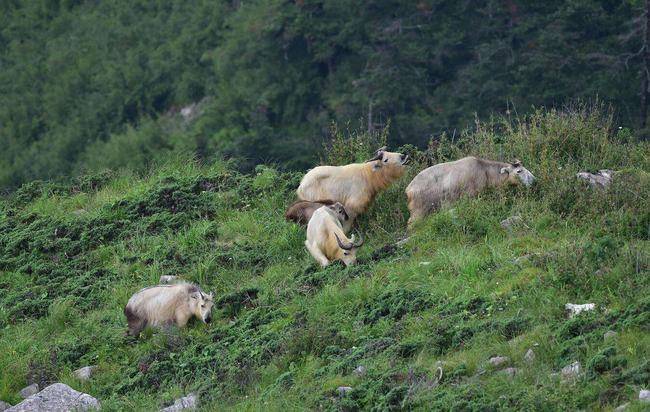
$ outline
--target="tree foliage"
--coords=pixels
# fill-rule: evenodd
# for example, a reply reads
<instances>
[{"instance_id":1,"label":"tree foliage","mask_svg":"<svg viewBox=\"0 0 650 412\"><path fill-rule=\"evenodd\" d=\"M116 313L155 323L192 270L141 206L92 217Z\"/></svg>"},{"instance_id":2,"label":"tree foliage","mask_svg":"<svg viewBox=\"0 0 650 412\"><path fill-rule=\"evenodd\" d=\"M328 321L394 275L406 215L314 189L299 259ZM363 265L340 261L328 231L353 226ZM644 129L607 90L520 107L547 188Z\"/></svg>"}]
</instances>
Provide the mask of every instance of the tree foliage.
<instances>
[{"instance_id":1,"label":"tree foliage","mask_svg":"<svg viewBox=\"0 0 650 412\"><path fill-rule=\"evenodd\" d=\"M573 99L599 97L617 107L621 122L630 125L637 121L644 21L640 1L589 0L551 1L511 0L440 0L351 2L342 0L160 1L6 0L0 4L0 139L4 149L0 157L0 186L14 186L33 178L56 178L100 167L140 168L171 151L189 151L206 160L215 155L240 158L244 167L271 161L293 168L311 165L332 120L342 123L362 121L367 129L382 129L390 119L392 143L423 145L433 136L471 125L474 114L525 112L533 106L555 106ZM178 112L181 107L205 99L199 119L181 127L159 120Z\"/></svg>"}]
</instances>

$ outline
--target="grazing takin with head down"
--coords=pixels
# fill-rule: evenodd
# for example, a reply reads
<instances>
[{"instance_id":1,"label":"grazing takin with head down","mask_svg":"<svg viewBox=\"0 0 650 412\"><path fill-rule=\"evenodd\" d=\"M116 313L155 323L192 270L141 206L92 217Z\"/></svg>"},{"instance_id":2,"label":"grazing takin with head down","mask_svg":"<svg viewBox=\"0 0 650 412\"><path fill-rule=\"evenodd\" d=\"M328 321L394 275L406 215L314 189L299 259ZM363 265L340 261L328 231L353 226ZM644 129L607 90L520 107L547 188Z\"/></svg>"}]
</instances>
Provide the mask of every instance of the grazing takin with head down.
<instances>
[{"instance_id":1,"label":"grazing takin with head down","mask_svg":"<svg viewBox=\"0 0 650 412\"><path fill-rule=\"evenodd\" d=\"M166 326L174 324L183 328L194 315L207 324L211 321L211 311L213 304L213 295L204 293L197 285L186 283L179 283L170 285L160 285L142 289L130 298L124 310L128 325L127 335L136 336L147 326Z\"/></svg>"},{"instance_id":2,"label":"grazing takin with head down","mask_svg":"<svg viewBox=\"0 0 650 412\"><path fill-rule=\"evenodd\" d=\"M340 202L336 202L329 200L322 200L317 202L303 201L297 201L289 207L285 214L285 218L290 221L292 221L301 225L307 225L313 214L316 210L323 206L331 208L337 215L342 224L348 221L349 217L344 207Z\"/></svg>"},{"instance_id":3,"label":"grazing takin with head down","mask_svg":"<svg viewBox=\"0 0 650 412\"><path fill-rule=\"evenodd\" d=\"M322 199L330 199L343 204L350 218L344 225L345 231L349 230L357 216L365 212L378 193L386 188L404 174L406 164L409 156L403 154L385 151L385 147L378 150L373 158L364 163L356 163L343 166L319 166L309 171L303 178L297 191L298 198L303 201L318 202Z\"/></svg>"},{"instance_id":4,"label":"grazing takin with head down","mask_svg":"<svg viewBox=\"0 0 650 412\"><path fill-rule=\"evenodd\" d=\"M308 224L305 244L308 250L315 259L324 267L336 260L341 260L347 266L356 263L356 251L363 243L363 238L356 244L354 239L354 235L349 239L345 234L340 221L335 212L330 207L321 207L314 212L311 219Z\"/></svg>"},{"instance_id":5,"label":"grazing takin with head down","mask_svg":"<svg viewBox=\"0 0 650 412\"><path fill-rule=\"evenodd\" d=\"M409 224L414 222L439 209L442 205L455 201L464 195L473 196L488 187L495 187L507 184L523 184L530 187L535 179L532 173L522 166L521 162L516 160L512 163L499 162L472 157L467 157L459 160L435 165L420 172L411 182L406 189L410 214Z\"/></svg>"}]
</instances>

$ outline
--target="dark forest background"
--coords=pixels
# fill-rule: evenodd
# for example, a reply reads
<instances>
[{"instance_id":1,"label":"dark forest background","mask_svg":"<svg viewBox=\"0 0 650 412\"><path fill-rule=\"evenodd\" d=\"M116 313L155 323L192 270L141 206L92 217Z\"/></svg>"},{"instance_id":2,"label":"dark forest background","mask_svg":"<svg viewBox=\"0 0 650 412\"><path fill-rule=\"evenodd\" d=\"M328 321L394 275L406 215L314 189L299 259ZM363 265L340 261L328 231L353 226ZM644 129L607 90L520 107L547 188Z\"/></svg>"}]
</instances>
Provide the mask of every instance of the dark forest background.
<instances>
[{"instance_id":1,"label":"dark forest background","mask_svg":"<svg viewBox=\"0 0 650 412\"><path fill-rule=\"evenodd\" d=\"M475 118L526 113L536 106L559 106L578 99L600 99L614 108L620 126L637 128L644 134L643 79L645 75L645 2L637 0L422 0L418 1L204 0L91 0L1 0L0 13L0 188L12 188L31 179L56 179L104 168L145 169L150 163L174 153L189 152L206 162L217 156L237 159L243 169L262 162L274 162L286 169L312 166L332 125L377 130L388 127L391 145L411 144L423 147L434 137L471 127Z\"/></svg>"}]
</instances>

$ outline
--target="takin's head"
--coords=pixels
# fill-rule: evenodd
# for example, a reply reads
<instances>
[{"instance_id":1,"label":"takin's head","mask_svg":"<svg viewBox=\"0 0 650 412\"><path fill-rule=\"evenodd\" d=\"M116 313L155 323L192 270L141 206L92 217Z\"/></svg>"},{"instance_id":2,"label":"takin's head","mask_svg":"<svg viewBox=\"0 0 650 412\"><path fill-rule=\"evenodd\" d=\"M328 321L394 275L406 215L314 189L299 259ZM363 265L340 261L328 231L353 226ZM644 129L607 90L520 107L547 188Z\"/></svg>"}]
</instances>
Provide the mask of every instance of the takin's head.
<instances>
[{"instance_id":1,"label":"takin's head","mask_svg":"<svg viewBox=\"0 0 650 412\"><path fill-rule=\"evenodd\" d=\"M386 151L386 145L378 150L372 158L366 161L366 163L372 163L372 170L375 172L380 172L391 179L396 179L402 176L405 170L405 166L409 160L409 156L407 155L395 152L390 152Z\"/></svg>"},{"instance_id":2,"label":"takin's head","mask_svg":"<svg viewBox=\"0 0 650 412\"><path fill-rule=\"evenodd\" d=\"M345 222L349 220L349 216L346 211L344 205L339 202L335 202L335 203L328 206L327 207L331 209L336 215L341 223Z\"/></svg>"},{"instance_id":3,"label":"takin's head","mask_svg":"<svg viewBox=\"0 0 650 412\"><path fill-rule=\"evenodd\" d=\"M206 324L211 322L212 318L211 310L213 305L213 293L206 294L200 290L191 293L190 296L190 303L189 301L190 310L196 317L202 320Z\"/></svg>"},{"instance_id":4,"label":"takin's head","mask_svg":"<svg viewBox=\"0 0 650 412\"><path fill-rule=\"evenodd\" d=\"M339 247L336 254L336 259L341 260L347 267L356 263L356 252L358 248L362 246L364 242L362 237L359 242L355 242L355 237L353 234L349 242L341 240L337 234L335 234L336 240Z\"/></svg>"},{"instance_id":5,"label":"takin's head","mask_svg":"<svg viewBox=\"0 0 650 412\"><path fill-rule=\"evenodd\" d=\"M536 179L535 177L529 170L522 166L521 162L519 160L515 160L506 167L502 167L500 171L501 174L507 174L508 176L507 181L512 184L523 184L528 187L532 185Z\"/></svg>"}]
</instances>

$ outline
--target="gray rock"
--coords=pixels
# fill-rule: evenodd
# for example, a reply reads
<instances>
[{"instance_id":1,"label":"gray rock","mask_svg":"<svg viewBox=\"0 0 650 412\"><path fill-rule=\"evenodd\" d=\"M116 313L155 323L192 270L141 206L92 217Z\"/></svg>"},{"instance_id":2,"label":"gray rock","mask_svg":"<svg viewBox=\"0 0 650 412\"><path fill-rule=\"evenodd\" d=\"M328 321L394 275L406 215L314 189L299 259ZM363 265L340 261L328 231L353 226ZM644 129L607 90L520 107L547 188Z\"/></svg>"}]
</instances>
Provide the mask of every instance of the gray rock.
<instances>
[{"instance_id":1,"label":"gray rock","mask_svg":"<svg viewBox=\"0 0 650 412\"><path fill-rule=\"evenodd\" d=\"M565 303L565 309L568 313L570 318L571 318L583 312L585 312L595 310L596 306L594 303L578 304L567 303L566 305Z\"/></svg>"},{"instance_id":2,"label":"gray rock","mask_svg":"<svg viewBox=\"0 0 650 412\"><path fill-rule=\"evenodd\" d=\"M566 380L573 379L577 378L580 374L582 370L580 362L576 361L571 364L564 367L561 371L562 378Z\"/></svg>"},{"instance_id":3,"label":"gray rock","mask_svg":"<svg viewBox=\"0 0 650 412\"><path fill-rule=\"evenodd\" d=\"M337 389L339 396L342 397L344 396L353 390L353 388L348 386L341 386L337 388Z\"/></svg>"},{"instance_id":4,"label":"gray rock","mask_svg":"<svg viewBox=\"0 0 650 412\"><path fill-rule=\"evenodd\" d=\"M62 383L56 383L47 387L41 391L29 397L20 403L8 409L7 412L32 412L36 411L41 412L49 412L86 411L100 408L100 404L98 400L87 394L77 391Z\"/></svg>"},{"instance_id":5,"label":"gray rock","mask_svg":"<svg viewBox=\"0 0 650 412\"><path fill-rule=\"evenodd\" d=\"M523 223L523 219L520 215L516 215L507 218L500 222L501 227L509 231L511 231L517 226L522 226L520 225L527 226Z\"/></svg>"},{"instance_id":6,"label":"gray rock","mask_svg":"<svg viewBox=\"0 0 650 412\"><path fill-rule=\"evenodd\" d=\"M168 407L161 410L161 412L175 412L185 410L192 410L197 408L198 402L198 398L196 394L191 393L186 396L178 399L174 402L174 404Z\"/></svg>"},{"instance_id":7,"label":"gray rock","mask_svg":"<svg viewBox=\"0 0 650 412\"><path fill-rule=\"evenodd\" d=\"M511 378L520 373L520 370L517 368L513 367L509 367L499 372Z\"/></svg>"},{"instance_id":8,"label":"gray rock","mask_svg":"<svg viewBox=\"0 0 650 412\"><path fill-rule=\"evenodd\" d=\"M509 362L511 360L507 357L501 356L497 356L489 359L489 361L488 361L492 367L498 367L503 366Z\"/></svg>"},{"instance_id":9,"label":"gray rock","mask_svg":"<svg viewBox=\"0 0 650 412\"><path fill-rule=\"evenodd\" d=\"M33 384L28 386L22 389L19 393L22 398L25 399L39 392L39 385L35 383Z\"/></svg>"},{"instance_id":10,"label":"gray rock","mask_svg":"<svg viewBox=\"0 0 650 412\"><path fill-rule=\"evenodd\" d=\"M366 366L360 365L352 372L357 376L363 376L366 374L367 370Z\"/></svg>"},{"instance_id":11,"label":"gray rock","mask_svg":"<svg viewBox=\"0 0 650 412\"><path fill-rule=\"evenodd\" d=\"M514 264L518 265L522 265L530 261L532 254L525 254L514 259L513 262Z\"/></svg>"},{"instance_id":12,"label":"gray rock","mask_svg":"<svg viewBox=\"0 0 650 412\"><path fill-rule=\"evenodd\" d=\"M614 331L610 330L603 335L604 340L608 340L614 338L616 338L618 335L618 333Z\"/></svg>"},{"instance_id":13,"label":"gray rock","mask_svg":"<svg viewBox=\"0 0 650 412\"><path fill-rule=\"evenodd\" d=\"M645 402L650 402L650 390L640 390L639 395L638 397L640 401Z\"/></svg>"},{"instance_id":14,"label":"gray rock","mask_svg":"<svg viewBox=\"0 0 650 412\"><path fill-rule=\"evenodd\" d=\"M177 276L169 275L164 275L160 277L159 282L161 284L167 284L175 282L178 278Z\"/></svg>"},{"instance_id":15,"label":"gray rock","mask_svg":"<svg viewBox=\"0 0 650 412\"><path fill-rule=\"evenodd\" d=\"M531 347L525 354L524 356L524 360L526 363L530 363L534 362L535 358L535 354Z\"/></svg>"},{"instance_id":16,"label":"gray rock","mask_svg":"<svg viewBox=\"0 0 650 412\"><path fill-rule=\"evenodd\" d=\"M609 186L612 180L614 173L612 170L607 169L603 169L598 171L598 173L581 172L577 173L576 177L580 179L584 180L589 183L590 186L595 187L601 189L605 188Z\"/></svg>"},{"instance_id":17,"label":"gray rock","mask_svg":"<svg viewBox=\"0 0 650 412\"><path fill-rule=\"evenodd\" d=\"M627 410L630 404L629 402L628 402L621 405L614 409L615 412L621 412Z\"/></svg>"},{"instance_id":18,"label":"gray rock","mask_svg":"<svg viewBox=\"0 0 650 412\"><path fill-rule=\"evenodd\" d=\"M422 266L427 266L431 265L431 262L429 261L422 261L424 262L419 262L419 264L417 265Z\"/></svg>"},{"instance_id":19,"label":"gray rock","mask_svg":"<svg viewBox=\"0 0 650 412\"><path fill-rule=\"evenodd\" d=\"M78 379L82 381L86 381L89 380L92 375L93 375L97 368L98 367L93 365L91 366L86 366L78 369L73 372L73 375Z\"/></svg>"},{"instance_id":20,"label":"gray rock","mask_svg":"<svg viewBox=\"0 0 650 412\"><path fill-rule=\"evenodd\" d=\"M11 407L12 406L8 403L0 400L0 412L4 411Z\"/></svg>"}]
</instances>

